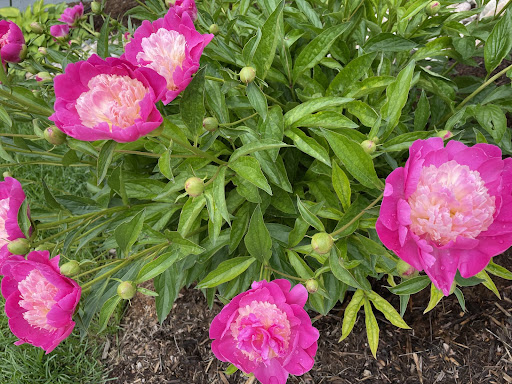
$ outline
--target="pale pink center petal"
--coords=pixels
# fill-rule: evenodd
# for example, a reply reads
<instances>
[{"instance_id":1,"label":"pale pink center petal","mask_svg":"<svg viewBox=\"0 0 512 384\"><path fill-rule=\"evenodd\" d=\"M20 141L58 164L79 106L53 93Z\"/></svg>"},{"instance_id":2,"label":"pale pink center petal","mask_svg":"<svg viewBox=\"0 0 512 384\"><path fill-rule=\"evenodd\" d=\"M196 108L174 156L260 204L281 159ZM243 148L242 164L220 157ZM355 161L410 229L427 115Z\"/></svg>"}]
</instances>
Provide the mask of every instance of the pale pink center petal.
<instances>
[{"instance_id":1,"label":"pale pink center petal","mask_svg":"<svg viewBox=\"0 0 512 384\"><path fill-rule=\"evenodd\" d=\"M9 208L9 198L5 198L5 199L0 200L0 248L1 248L6 244L8 243L8 234L5 225Z\"/></svg>"},{"instance_id":2,"label":"pale pink center petal","mask_svg":"<svg viewBox=\"0 0 512 384\"><path fill-rule=\"evenodd\" d=\"M166 79L167 83L167 89L172 90L177 90L178 88L174 81L173 75L177 67L181 67L186 55L186 40L184 36L175 31L160 28L157 32L152 34L148 37L143 38L141 43L142 51L137 53L136 60L141 61L150 62L146 66L154 70Z\"/></svg>"},{"instance_id":3,"label":"pale pink center petal","mask_svg":"<svg viewBox=\"0 0 512 384\"><path fill-rule=\"evenodd\" d=\"M32 326L50 331L57 329L47 323L47 314L57 302L53 299L59 290L53 285L43 276L39 270L33 269L23 281L19 282L18 287L22 300L19 301L19 306L27 310L23 314L23 316L28 323Z\"/></svg>"},{"instance_id":4,"label":"pale pink center petal","mask_svg":"<svg viewBox=\"0 0 512 384\"><path fill-rule=\"evenodd\" d=\"M133 125L137 119L140 119L140 102L148 92L148 90L143 83L136 79L126 76L101 74L90 79L88 84L89 90L81 94L77 100L76 105L76 109L83 125L92 128L103 122L107 123L111 129L115 126L122 129Z\"/></svg>"},{"instance_id":5,"label":"pale pink center petal","mask_svg":"<svg viewBox=\"0 0 512 384\"><path fill-rule=\"evenodd\" d=\"M495 197L490 195L478 171L471 170L468 166L459 164L453 160L443 164L438 168L433 165L422 168L416 191L408 198L408 203L411 208L410 218L412 223L409 228L417 235L424 237L440 245L453 241L459 236L467 238L475 238L492 224L495 210Z\"/></svg>"},{"instance_id":6,"label":"pale pink center petal","mask_svg":"<svg viewBox=\"0 0 512 384\"><path fill-rule=\"evenodd\" d=\"M237 320L230 327L232 335L237 342L237 348L252 361L259 362L268 362L271 358L285 356L288 350L290 335L290 325L286 313L281 310L274 304L267 302L254 301L249 305L239 308Z\"/></svg>"}]
</instances>

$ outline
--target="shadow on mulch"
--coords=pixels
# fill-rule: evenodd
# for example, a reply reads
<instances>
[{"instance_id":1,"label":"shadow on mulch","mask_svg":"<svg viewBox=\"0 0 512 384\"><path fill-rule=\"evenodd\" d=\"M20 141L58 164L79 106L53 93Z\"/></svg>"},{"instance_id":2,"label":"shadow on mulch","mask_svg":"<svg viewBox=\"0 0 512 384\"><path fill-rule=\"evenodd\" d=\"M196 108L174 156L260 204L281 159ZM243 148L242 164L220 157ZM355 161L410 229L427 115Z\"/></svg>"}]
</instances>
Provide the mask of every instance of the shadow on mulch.
<instances>
[{"instance_id":1,"label":"shadow on mulch","mask_svg":"<svg viewBox=\"0 0 512 384\"><path fill-rule=\"evenodd\" d=\"M502 295L501 301L483 286L462 288L466 298L467 313L462 311L454 295L446 298L430 313L422 315L428 301L428 289L413 297L404 318L413 330L402 330L395 327L376 312L380 328L380 342L377 359L373 358L367 344L363 310L359 314L359 318L351 335L341 343L336 342L341 335L341 322L344 308L349 300L314 323L320 331L319 347L315 365L312 370L301 377L290 377L288 384L351 384L361 382L370 384L393 383L493 384L512 383L512 282L496 278L496 284ZM220 362L211 353L208 332L210 322L222 307L218 304L210 311L201 292L193 289L183 289L170 315L161 326L158 322L153 299L138 294L132 301L122 322L123 331L111 342L110 351L104 354L105 361L112 370L111 376L117 384L157 383L168 384L244 384L248 379L239 373L227 377L223 372L229 364ZM504 255L495 260L508 268L512 268L512 259ZM399 300L388 293L387 298L392 298L392 303L397 309Z\"/></svg>"}]
</instances>

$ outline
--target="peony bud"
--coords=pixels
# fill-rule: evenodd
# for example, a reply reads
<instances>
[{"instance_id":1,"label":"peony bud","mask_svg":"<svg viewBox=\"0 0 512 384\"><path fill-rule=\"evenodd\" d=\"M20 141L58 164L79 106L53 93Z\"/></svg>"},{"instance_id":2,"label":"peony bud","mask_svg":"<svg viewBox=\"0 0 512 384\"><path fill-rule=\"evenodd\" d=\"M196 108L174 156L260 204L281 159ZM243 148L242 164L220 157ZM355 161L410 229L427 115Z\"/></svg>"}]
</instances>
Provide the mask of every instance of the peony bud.
<instances>
[{"instance_id":1,"label":"peony bud","mask_svg":"<svg viewBox=\"0 0 512 384\"><path fill-rule=\"evenodd\" d=\"M12 174L10 172L6 171L4 173L3 171L3 176L4 178L9 177L10 177L12 178Z\"/></svg>"},{"instance_id":2,"label":"peony bud","mask_svg":"<svg viewBox=\"0 0 512 384\"><path fill-rule=\"evenodd\" d=\"M240 81L246 84L248 84L252 82L255 78L256 74L256 70L252 67L246 67L242 68L239 74L240 78Z\"/></svg>"},{"instance_id":3,"label":"peony bud","mask_svg":"<svg viewBox=\"0 0 512 384\"><path fill-rule=\"evenodd\" d=\"M47 49L44 47L39 47L38 50L39 53L43 55L47 55Z\"/></svg>"},{"instance_id":4,"label":"peony bud","mask_svg":"<svg viewBox=\"0 0 512 384\"><path fill-rule=\"evenodd\" d=\"M129 300L134 297L134 296L136 292L136 285L131 281L124 281L119 284L117 288L117 292L118 296L125 300Z\"/></svg>"},{"instance_id":5,"label":"peony bud","mask_svg":"<svg viewBox=\"0 0 512 384\"><path fill-rule=\"evenodd\" d=\"M61 266L60 267L60 273L66 276L72 276L77 274L80 270L80 264L75 260L71 260L71 261L65 263Z\"/></svg>"},{"instance_id":6,"label":"peony bud","mask_svg":"<svg viewBox=\"0 0 512 384\"><path fill-rule=\"evenodd\" d=\"M317 280L311 278L311 279L306 280L305 284L306 288L309 293L313 293L317 292L319 284L318 284Z\"/></svg>"},{"instance_id":7,"label":"peony bud","mask_svg":"<svg viewBox=\"0 0 512 384\"><path fill-rule=\"evenodd\" d=\"M440 2L438 1L433 1L429 3L425 8L426 13L430 16L434 16L439 10L441 6Z\"/></svg>"},{"instance_id":8,"label":"peony bud","mask_svg":"<svg viewBox=\"0 0 512 384\"><path fill-rule=\"evenodd\" d=\"M397 271L398 275L402 278L407 279L418 276L419 275L419 271L415 269L415 268L404 261L400 259L399 259L396 266Z\"/></svg>"},{"instance_id":9,"label":"peony bud","mask_svg":"<svg viewBox=\"0 0 512 384\"><path fill-rule=\"evenodd\" d=\"M93 1L91 4L91 11L96 14L101 14L101 3L97 2L98 1Z\"/></svg>"},{"instance_id":10,"label":"peony bud","mask_svg":"<svg viewBox=\"0 0 512 384\"><path fill-rule=\"evenodd\" d=\"M332 248L334 243L333 239L330 234L323 232L319 232L312 236L311 245L314 251L319 254L327 254Z\"/></svg>"},{"instance_id":11,"label":"peony bud","mask_svg":"<svg viewBox=\"0 0 512 384\"><path fill-rule=\"evenodd\" d=\"M36 78L37 81L50 81L53 79L51 75L47 72L40 72L38 73L37 73L35 78Z\"/></svg>"},{"instance_id":12,"label":"peony bud","mask_svg":"<svg viewBox=\"0 0 512 384\"><path fill-rule=\"evenodd\" d=\"M24 238L19 238L17 239L12 241L8 244L7 248L9 252L15 255L24 255L28 253L30 249L30 244L28 240Z\"/></svg>"},{"instance_id":13,"label":"peony bud","mask_svg":"<svg viewBox=\"0 0 512 384\"><path fill-rule=\"evenodd\" d=\"M212 24L211 26L210 24L209 31L210 33L215 35L219 33L220 30L218 25L216 24Z\"/></svg>"},{"instance_id":14,"label":"peony bud","mask_svg":"<svg viewBox=\"0 0 512 384\"><path fill-rule=\"evenodd\" d=\"M364 140L360 145L367 154L371 154L375 152L376 148L376 145L374 141L370 140Z\"/></svg>"},{"instance_id":15,"label":"peony bud","mask_svg":"<svg viewBox=\"0 0 512 384\"><path fill-rule=\"evenodd\" d=\"M44 132L44 138L50 143L54 145L58 145L62 144L66 141L67 137L68 136L61 131L55 126L51 126L51 127L46 128Z\"/></svg>"},{"instance_id":16,"label":"peony bud","mask_svg":"<svg viewBox=\"0 0 512 384\"><path fill-rule=\"evenodd\" d=\"M214 132L218 127L218 121L216 118L212 117L208 117L203 120L203 126L205 129L206 130L210 132Z\"/></svg>"},{"instance_id":17,"label":"peony bud","mask_svg":"<svg viewBox=\"0 0 512 384\"><path fill-rule=\"evenodd\" d=\"M443 138L443 140L445 140L449 139L454 136L452 132L447 130L442 130L437 132L436 136L439 137Z\"/></svg>"},{"instance_id":18,"label":"peony bud","mask_svg":"<svg viewBox=\"0 0 512 384\"><path fill-rule=\"evenodd\" d=\"M188 179L187 179L185 183L185 191L190 195L188 196L195 197L200 196L203 192L204 188L204 184L203 180L197 177L192 177Z\"/></svg>"},{"instance_id":19,"label":"peony bud","mask_svg":"<svg viewBox=\"0 0 512 384\"><path fill-rule=\"evenodd\" d=\"M40 23L36 22L32 22L30 25L31 30L35 33L41 34L44 31L43 28Z\"/></svg>"}]
</instances>

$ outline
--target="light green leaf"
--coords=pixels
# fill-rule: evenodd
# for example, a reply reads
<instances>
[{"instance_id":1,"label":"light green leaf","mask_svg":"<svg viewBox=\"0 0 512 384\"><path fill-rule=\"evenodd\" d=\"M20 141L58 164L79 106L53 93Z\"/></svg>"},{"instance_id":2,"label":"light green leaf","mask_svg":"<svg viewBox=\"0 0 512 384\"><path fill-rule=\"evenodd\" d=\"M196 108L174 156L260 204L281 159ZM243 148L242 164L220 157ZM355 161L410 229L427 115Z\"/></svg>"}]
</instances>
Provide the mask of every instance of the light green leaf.
<instances>
[{"instance_id":1,"label":"light green leaf","mask_svg":"<svg viewBox=\"0 0 512 384\"><path fill-rule=\"evenodd\" d=\"M137 240L139 235L141 232L145 218L145 210L142 210L131 219L128 221L120 224L114 231L114 236L117 243L125 256L128 255L133 245Z\"/></svg>"},{"instance_id":2,"label":"light green leaf","mask_svg":"<svg viewBox=\"0 0 512 384\"><path fill-rule=\"evenodd\" d=\"M444 296L442 291L436 288L432 282L431 286L430 299L427 307L424 312L424 314L432 310L440 301Z\"/></svg>"},{"instance_id":3,"label":"light green leaf","mask_svg":"<svg viewBox=\"0 0 512 384\"><path fill-rule=\"evenodd\" d=\"M365 296L364 300L365 322L367 334L368 342L369 345L374 358L376 358L376 353L378 348L379 340L379 329L377 321L374 314L370 303Z\"/></svg>"},{"instance_id":4,"label":"light green leaf","mask_svg":"<svg viewBox=\"0 0 512 384\"><path fill-rule=\"evenodd\" d=\"M215 200L216 207L220 212L221 215L230 226L230 215L228 211L225 196L225 177L227 168L223 166L218 172L217 177L213 183L213 196Z\"/></svg>"},{"instance_id":5,"label":"light green leaf","mask_svg":"<svg viewBox=\"0 0 512 384\"><path fill-rule=\"evenodd\" d=\"M179 259L180 253L177 249L175 251L162 254L161 256L145 265L139 272L137 277L134 283L138 284L151 279L159 275L169 268Z\"/></svg>"},{"instance_id":6,"label":"light green leaf","mask_svg":"<svg viewBox=\"0 0 512 384\"><path fill-rule=\"evenodd\" d=\"M340 113L332 111L323 111L305 116L293 124L293 127L303 127L324 128L328 129L349 128L357 128L360 126L354 122Z\"/></svg>"},{"instance_id":7,"label":"light green leaf","mask_svg":"<svg viewBox=\"0 0 512 384\"><path fill-rule=\"evenodd\" d=\"M495 294L497 298L501 300L501 297L497 288L495 284L488 274L487 274L485 270L483 270L474 276L476 277L483 280L482 284Z\"/></svg>"},{"instance_id":8,"label":"light green leaf","mask_svg":"<svg viewBox=\"0 0 512 384\"><path fill-rule=\"evenodd\" d=\"M170 155L171 156L172 149L170 146L160 157L158 161L158 166L161 173L168 179L172 181L174 178L170 161L171 159Z\"/></svg>"},{"instance_id":9,"label":"light green leaf","mask_svg":"<svg viewBox=\"0 0 512 384\"><path fill-rule=\"evenodd\" d=\"M247 98L248 96L249 101L252 106L263 120L266 120L267 116L267 110L268 108L266 99L264 94L258 86L252 81L246 88Z\"/></svg>"},{"instance_id":10,"label":"light green leaf","mask_svg":"<svg viewBox=\"0 0 512 384\"><path fill-rule=\"evenodd\" d=\"M494 275L502 278L508 280L512 280L512 272L505 268L501 266L496 264L491 260L489 264L487 265L486 270L488 272Z\"/></svg>"},{"instance_id":11,"label":"light green leaf","mask_svg":"<svg viewBox=\"0 0 512 384\"><path fill-rule=\"evenodd\" d=\"M332 162L332 183L335 191L342 205L344 210L348 209L351 203L351 192L350 183L344 171L338 166L336 162Z\"/></svg>"},{"instance_id":12,"label":"light green leaf","mask_svg":"<svg viewBox=\"0 0 512 384\"><path fill-rule=\"evenodd\" d=\"M348 103L354 100L350 98L334 97L319 97L305 102L299 105L287 112L284 116L285 122L285 126L290 126L296 122L300 119L310 114L321 110L326 108L339 106Z\"/></svg>"},{"instance_id":13,"label":"light green leaf","mask_svg":"<svg viewBox=\"0 0 512 384\"><path fill-rule=\"evenodd\" d=\"M383 313L386 318L394 325L400 328L407 329L411 329L405 322L400 315L388 301L383 298L373 291L371 291L366 293L366 295L371 302L372 302L376 309Z\"/></svg>"},{"instance_id":14,"label":"light green leaf","mask_svg":"<svg viewBox=\"0 0 512 384\"><path fill-rule=\"evenodd\" d=\"M358 57L349 62L336 76L331 82L326 92L327 95L337 94L341 93L350 85L354 83L367 73L376 56L376 53L370 53Z\"/></svg>"},{"instance_id":15,"label":"light green leaf","mask_svg":"<svg viewBox=\"0 0 512 384\"><path fill-rule=\"evenodd\" d=\"M99 186L105 177L109 167L112 161L114 153L117 143L113 140L108 140L102 146L98 157L97 164L97 185Z\"/></svg>"},{"instance_id":16,"label":"light green leaf","mask_svg":"<svg viewBox=\"0 0 512 384\"><path fill-rule=\"evenodd\" d=\"M307 208L301 201L298 195L297 197L297 204L299 211L300 214L305 221L320 232L325 232L325 228L323 224L320 219Z\"/></svg>"},{"instance_id":17,"label":"light green leaf","mask_svg":"<svg viewBox=\"0 0 512 384\"><path fill-rule=\"evenodd\" d=\"M295 146L300 150L327 165L331 167L331 163L328 151L322 146L313 138L307 135L301 130L298 128L290 128L285 131L285 135L294 141Z\"/></svg>"},{"instance_id":18,"label":"light green leaf","mask_svg":"<svg viewBox=\"0 0 512 384\"><path fill-rule=\"evenodd\" d=\"M182 120L194 136L198 135L203 129L202 124L205 113L204 100L205 78L205 66L199 70L184 91L180 103L180 112Z\"/></svg>"},{"instance_id":19,"label":"light green leaf","mask_svg":"<svg viewBox=\"0 0 512 384\"><path fill-rule=\"evenodd\" d=\"M351 300L345 309L343 321L342 326L342 335L338 342L343 341L351 332L355 324L357 318L357 314L359 310L363 305L364 291L361 289L357 289L354 294Z\"/></svg>"},{"instance_id":20,"label":"light green leaf","mask_svg":"<svg viewBox=\"0 0 512 384\"><path fill-rule=\"evenodd\" d=\"M199 196L194 198L190 197L185 204L180 214L180 218L178 226L178 231L182 237L186 237L187 235L193 227L194 223L198 217L205 205L206 201L204 195Z\"/></svg>"},{"instance_id":21,"label":"light green leaf","mask_svg":"<svg viewBox=\"0 0 512 384\"><path fill-rule=\"evenodd\" d=\"M512 13L509 8L499 20L494 27L486 41L484 48L484 56L485 66L488 73L492 72L510 52L512 48Z\"/></svg>"},{"instance_id":22,"label":"light green leaf","mask_svg":"<svg viewBox=\"0 0 512 384\"><path fill-rule=\"evenodd\" d=\"M207 275L202 281L198 283L197 287L201 289L206 288L211 288L232 280L236 277L243 273L250 265L256 261L256 258L247 256L243 257L238 257L221 262L218 267Z\"/></svg>"},{"instance_id":23,"label":"light green leaf","mask_svg":"<svg viewBox=\"0 0 512 384\"><path fill-rule=\"evenodd\" d=\"M108 41L109 35L110 19L110 15L108 15L104 21L100 31L100 34L97 41L97 53L100 57L104 59L109 56L109 45Z\"/></svg>"},{"instance_id":24,"label":"light green leaf","mask_svg":"<svg viewBox=\"0 0 512 384\"><path fill-rule=\"evenodd\" d=\"M240 147L236 149L233 153L230 158L230 162L234 162L239 158L246 155L259 151L264 151L272 149L280 148L290 146L282 142L271 139L262 139L257 141L251 142Z\"/></svg>"},{"instance_id":25,"label":"light green leaf","mask_svg":"<svg viewBox=\"0 0 512 384\"><path fill-rule=\"evenodd\" d=\"M261 170L260 164L256 158L248 156L243 156L238 158L233 162L229 162L229 167L245 180L268 193L270 195L272 195L272 191L266 179Z\"/></svg>"}]
</instances>

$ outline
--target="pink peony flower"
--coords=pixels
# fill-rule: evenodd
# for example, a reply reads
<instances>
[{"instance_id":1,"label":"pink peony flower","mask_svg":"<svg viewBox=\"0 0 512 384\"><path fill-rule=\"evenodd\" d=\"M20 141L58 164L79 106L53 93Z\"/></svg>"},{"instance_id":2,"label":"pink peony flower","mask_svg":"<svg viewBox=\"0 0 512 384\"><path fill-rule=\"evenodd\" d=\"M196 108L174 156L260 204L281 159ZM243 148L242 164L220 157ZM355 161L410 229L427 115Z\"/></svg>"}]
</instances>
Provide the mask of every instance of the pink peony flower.
<instances>
[{"instance_id":1,"label":"pink peony flower","mask_svg":"<svg viewBox=\"0 0 512 384\"><path fill-rule=\"evenodd\" d=\"M163 120L155 105L161 98L165 90L165 80L154 71L148 68L136 68L128 62L117 58L108 58L104 60L93 54L87 61L81 61L67 66L64 74L55 77L54 82L56 99L54 108L55 112L50 118L58 128L68 135L80 140L89 141L112 139L118 142L129 142L134 141L159 127Z\"/></svg>"},{"instance_id":2,"label":"pink peony flower","mask_svg":"<svg viewBox=\"0 0 512 384\"><path fill-rule=\"evenodd\" d=\"M11 255L7 248L8 243L19 238L25 238L23 233L18 224L18 212L26 197L21 185L18 180L7 176L4 181L0 183L0 267Z\"/></svg>"},{"instance_id":3,"label":"pink peony flower","mask_svg":"<svg viewBox=\"0 0 512 384\"><path fill-rule=\"evenodd\" d=\"M56 25L52 25L50 28L50 34L55 38L64 38L68 36L70 27L66 24L58 24Z\"/></svg>"},{"instance_id":4,"label":"pink peony flower","mask_svg":"<svg viewBox=\"0 0 512 384\"><path fill-rule=\"evenodd\" d=\"M196 29L188 13L184 12L180 18L172 7L164 18L159 19L153 22L143 21L142 25L136 30L132 39L125 47L125 54L121 56L133 64L153 69L166 79L167 85L167 91L163 100L164 104L168 104L178 96L188 85L192 79L192 75L198 70L200 58L204 48L213 38L212 34L201 35Z\"/></svg>"},{"instance_id":5,"label":"pink peony flower","mask_svg":"<svg viewBox=\"0 0 512 384\"><path fill-rule=\"evenodd\" d=\"M6 62L11 62L15 63L20 62L23 58L23 53L26 47L24 37L22 32L18 25L11 21L5 20L0 20L0 54L3 65Z\"/></svg>"},{"instance_id":6,"label":"pink peony flower","mask_svg":"<svg viewBox=\"0 0 512 384\"><path fill-rule=\"evenodd\" d=\"M251 289L234 297L213 320L210 329L210 338L214 339L212 343L212 351L219 360L230 362L246 373L253 373L258 380L264 384L285 384L289 374L301 375L310 370L314 363L314 357L317 350L318 330L311 325L311 321L304 308L308 295L306 288L298 283L292 290L289 280L279 279L270 282L264 281L254 282Z\"/></svg>"},{"instance_id":7,"label":"pink peony flower","mask_svg":"<svg viewBox=\"0 0 512 384\"><path fill-rule=\"evenodd\" d=\"M182 18L183 13L186 12L188 13L192 21L196 21L198 17L198 11L194 0L175 0L174 2L171 0L169 5L175 10L177 15Z\"/></svg>"},{"instance_id":8,"label":"pink peony flower","mask_svg":"<svg viewBox=\"0 0 512 384\"><path fill-rule=\"evenodd\" d=\"M481 144L469 147L457 141L450 141L444 149L442 137L415 141L410 149L410 156L404 167L395 169L387 178L379 218L376 224L376 230L382 242L403 260L418 270L424 270L438 289L448 296L458 268L462 277L467 278L475 275L486 267L492 257L503 252L512 245L512 158L503 159L500 149L495 145Z\"/></svg>"},{"instance_id":9,"label":"pink peony flower","mask_svg":"<svg viewBox=\"0 0 512 384\"><path fill-rule=\"evenodd\" d=\"M84 15L84 7L82 3L81 3L71 8L66 8L59 19L58 20L65 23L70 27L75 27L78 23L83 17Z\"/></svg>"},{"instance_id":10,"label":"pink peony flower","mask_svg":"<svg viewBox=\"0 0 512 384\"><path fill-rule=\"evenodd\" d=\"M70 335L75 325L72 320L72 316L79 301L81 293L81 288L75 281L61 274L59 267L59 256L49 259L49 251L33 251L27 255L27 260L20 256L14 256L2 266L1 272L4 276L1 283L1 291L6 300L5 305L5 311L9 321L9 326L14 335L21 339L14 344L19 345L26 343L43 348L48 355L59 343Z\"/></svg>"}]
</instances>

